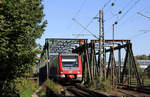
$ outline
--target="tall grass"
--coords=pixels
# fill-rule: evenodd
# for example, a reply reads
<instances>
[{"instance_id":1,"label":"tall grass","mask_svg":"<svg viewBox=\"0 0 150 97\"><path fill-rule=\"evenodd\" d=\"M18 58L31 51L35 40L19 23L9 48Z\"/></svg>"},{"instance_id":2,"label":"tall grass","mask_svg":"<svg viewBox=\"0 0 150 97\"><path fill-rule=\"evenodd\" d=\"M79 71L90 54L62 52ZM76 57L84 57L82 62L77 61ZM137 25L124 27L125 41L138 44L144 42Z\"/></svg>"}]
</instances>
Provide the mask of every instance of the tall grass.
<instances>
[{"instance_id":1,"label":"tall grass","mask_svg":"<svg viewBox=\"0 0 150 97\"><path fill-rule=\"evenodd\" d=\"M20 97L32 97L32 94L37 90L39 86L38 87L37 83L30 79L24 78L21 78L17 79L17 81L18 83L16 87L17 89L18 90L19 90Z\"/></svg>"},{"instance_id":2,"label":"tall grass","mask_svg":"<svg viewBox=\"0 0 150 97\"><path fill-rule=\"evenodd\" d=\"M63 89L65 88L56 82L53 82L55 81L48 79L50 80L47 80L44 84L44 86L46 86L57 94L61 94L61 91L65 90Z\"/></svg>"},{"instance_id":3,"label":"tall grass","mask_svg":"<svg viewBox=\"0 0 150 97\"><path fill-rule=\"evenodd\" d=\"M111 84L109 79L103 80L102 80L99 78L98 78L94 80L90 83L89 87L92 88L103 91L110 91L111 89Z\"/></svg>"}]
</instances>

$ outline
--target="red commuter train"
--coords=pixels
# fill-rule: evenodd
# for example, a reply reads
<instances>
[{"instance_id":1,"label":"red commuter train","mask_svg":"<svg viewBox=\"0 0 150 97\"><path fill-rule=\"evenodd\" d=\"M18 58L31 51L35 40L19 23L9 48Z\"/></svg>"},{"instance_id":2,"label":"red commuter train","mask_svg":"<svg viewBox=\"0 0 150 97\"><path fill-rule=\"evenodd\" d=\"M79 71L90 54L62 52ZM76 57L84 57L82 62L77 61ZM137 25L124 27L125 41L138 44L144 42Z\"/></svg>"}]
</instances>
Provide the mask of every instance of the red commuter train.
<instances>
[{"instance_id":1,"label":"red commuter train","mask_svg":"<svg viewBox=\"0 0 150 97\"><path fill-rule=\"evenodd\" d=\"M78 81L81 81L82 79L82 65L81 58L79 54L58 54L56 55L50 55L49 70L49 77L51 77L59 79L74 79Z\"/></svg>"}]
</instances>

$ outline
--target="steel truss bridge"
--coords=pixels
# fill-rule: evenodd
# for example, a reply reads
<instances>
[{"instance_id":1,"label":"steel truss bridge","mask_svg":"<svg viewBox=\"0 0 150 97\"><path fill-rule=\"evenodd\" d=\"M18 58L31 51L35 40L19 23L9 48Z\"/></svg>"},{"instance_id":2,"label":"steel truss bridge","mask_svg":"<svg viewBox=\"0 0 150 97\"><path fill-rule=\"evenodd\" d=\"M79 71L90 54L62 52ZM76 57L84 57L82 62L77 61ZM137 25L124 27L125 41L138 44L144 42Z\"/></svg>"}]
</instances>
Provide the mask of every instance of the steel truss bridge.
<instances>
[{"instance_id":1,"label":"steel truss bridge","mask_svg":"<svg viewBox=\"0 0 150 97\"><path fill-rule=\"evenodd\" d=\"M41 59L40 64L43 64L39 67L42 68L42 66L45 66L46 67L48 63L50 62L45 60L49 60L53 59L50 56L50 55L58 53L77 53L81 55L83 68L83 81L81 81L85 84L89 83L96 79L100 78L101 80L102 81L106 81L104 80L109 79L111 82L112 86L132 86L133 83L135 84L136 82L136 86L141 88L143 86L141 77L138 72L136 62L134 58L133 52L132 49L132 42L131 44L130 40L105 40L104 43L104 48L100 53L99 46L99 40L92 40L89 42L88 43L88 39L73 39L55 38L47 38L45 41L45 45L43 51L41 55ZM123 66L121 66L121 61L122 57L124 59ZM44 74L47 74L48 70L45 69ZM126 55L122 56L121 52L125 52L125 54ZM118 60L118 66L116 66L116 60ZM44 75L41 75L41 78L45 79L47 77L43 78ZM47 53L49 56L50 57L46 57ZM109 57L107 60L106 56L107 54L108 55L107 57ZM42 72L44 71L42 70L41 70ZM133 81L134 78L134 82L131 81Z\"/></svg>"}]
</instances>

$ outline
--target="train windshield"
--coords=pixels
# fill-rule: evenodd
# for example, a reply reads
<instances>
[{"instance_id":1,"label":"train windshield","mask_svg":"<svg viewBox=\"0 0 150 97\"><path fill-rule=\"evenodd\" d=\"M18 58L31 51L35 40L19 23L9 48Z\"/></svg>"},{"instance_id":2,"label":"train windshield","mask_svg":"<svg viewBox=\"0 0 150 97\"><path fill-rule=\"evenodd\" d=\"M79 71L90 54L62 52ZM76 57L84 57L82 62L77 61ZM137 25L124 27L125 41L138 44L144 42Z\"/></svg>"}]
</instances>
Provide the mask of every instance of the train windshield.
<instances>
[{"instance_id":1,"label":"train windshield","mask_svg":"<svg viewBox=\"0 0 150 97\"><path fill-rule=\"evenodd\" d=\"M62 56L62 63L63 67L78 67L78 57L76 56Z\"/></svg>"}]
</instances>

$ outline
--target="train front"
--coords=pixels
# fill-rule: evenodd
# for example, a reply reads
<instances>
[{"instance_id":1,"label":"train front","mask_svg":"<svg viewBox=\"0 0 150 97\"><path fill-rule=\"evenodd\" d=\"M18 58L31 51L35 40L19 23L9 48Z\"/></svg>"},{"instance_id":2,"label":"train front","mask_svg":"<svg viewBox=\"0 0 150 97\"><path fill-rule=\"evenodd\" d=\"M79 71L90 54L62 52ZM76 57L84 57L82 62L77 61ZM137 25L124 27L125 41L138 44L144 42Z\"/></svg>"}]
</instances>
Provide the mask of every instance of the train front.
<instances>
[{"instance_id":1,"label":"train front","mask_svg":"<svg viewBox=\"0 0 150 97\"><path fill-rule=\"evenodd\" d=\"M70 79L74 79L80 81L82 80L82 68L81 57L77 54L62 54L60 55L59 56L59 75L61 78Z\"/></svg>"}]
</instances>

